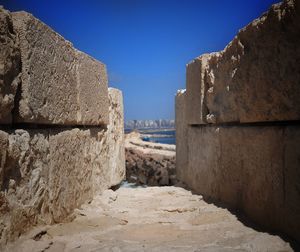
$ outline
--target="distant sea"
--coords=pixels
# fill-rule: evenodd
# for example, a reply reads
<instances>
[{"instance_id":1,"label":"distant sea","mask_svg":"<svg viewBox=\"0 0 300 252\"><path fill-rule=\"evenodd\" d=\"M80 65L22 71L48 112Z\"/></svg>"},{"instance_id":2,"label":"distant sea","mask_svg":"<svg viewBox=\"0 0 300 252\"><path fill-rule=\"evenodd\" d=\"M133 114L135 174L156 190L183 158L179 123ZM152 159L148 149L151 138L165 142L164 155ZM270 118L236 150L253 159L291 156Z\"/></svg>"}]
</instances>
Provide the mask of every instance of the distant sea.
<instances>
[{"instance_id":1,"label":"distant sea","mask_svg":"<svg viewBox=\"0 0 300 252\"><path fill-rule=\"evenodd\" d=\"M174 144L175 146L175 129L140 129L138 130L143 136L142 140L146 141L158 143L167 144ZM125 130L125 133L128 133L132 131L133 130Z\"/></svg>"}]
</instances>

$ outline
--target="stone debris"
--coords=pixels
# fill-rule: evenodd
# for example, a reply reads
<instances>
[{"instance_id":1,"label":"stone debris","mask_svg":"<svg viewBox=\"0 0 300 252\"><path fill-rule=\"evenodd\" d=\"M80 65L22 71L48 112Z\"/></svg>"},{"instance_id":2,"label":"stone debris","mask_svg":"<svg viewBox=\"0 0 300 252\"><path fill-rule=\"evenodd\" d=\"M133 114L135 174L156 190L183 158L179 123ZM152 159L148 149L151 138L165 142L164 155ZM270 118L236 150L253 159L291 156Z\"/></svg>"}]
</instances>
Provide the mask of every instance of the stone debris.
<instances>
[{"instance_id":1,"label":"stone debris","mask_svg":"<svg viewBox=\"0 0 300 252\"><path fill-rule=\"evenodd\" d=\"M128 182L132 182L141 185L158 186L175 185L177 182L175 171L175 145L162 144L143 141L142 142L140 133L136 132L131 133L126 135L125 145L126 165L126 178Z\"/></svg>"}]
</instances>

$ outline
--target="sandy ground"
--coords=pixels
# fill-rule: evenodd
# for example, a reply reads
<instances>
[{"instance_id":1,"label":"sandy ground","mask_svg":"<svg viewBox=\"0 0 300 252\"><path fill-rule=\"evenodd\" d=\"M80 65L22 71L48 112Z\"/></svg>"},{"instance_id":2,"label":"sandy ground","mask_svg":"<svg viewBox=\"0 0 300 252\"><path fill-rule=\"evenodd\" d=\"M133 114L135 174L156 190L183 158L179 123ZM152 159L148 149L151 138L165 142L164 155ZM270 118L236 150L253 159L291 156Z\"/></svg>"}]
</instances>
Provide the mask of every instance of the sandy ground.
<instances>
[{"instance_id":1,"label":"sandy ground","mask_svg":"<svg viewBox=\"0 0 300 252\"><path fill-rule=\"evenodd\" d=\"M200 195L193 195L190 191L177 187L150 187L146 188L121 188L116 191L108 190L88 204L84 205L75 211L75 218L72 222L36 228L18 239L15 243L7 245L6 251L26 251L30 252L41 251L49 252L58 251L72 251L76 252L83 251L179 251L260 251L293 251L288 243L284 242L280 237L257 231L246 226L227 210L205 202Z\"/></svg>"}]
</instances>

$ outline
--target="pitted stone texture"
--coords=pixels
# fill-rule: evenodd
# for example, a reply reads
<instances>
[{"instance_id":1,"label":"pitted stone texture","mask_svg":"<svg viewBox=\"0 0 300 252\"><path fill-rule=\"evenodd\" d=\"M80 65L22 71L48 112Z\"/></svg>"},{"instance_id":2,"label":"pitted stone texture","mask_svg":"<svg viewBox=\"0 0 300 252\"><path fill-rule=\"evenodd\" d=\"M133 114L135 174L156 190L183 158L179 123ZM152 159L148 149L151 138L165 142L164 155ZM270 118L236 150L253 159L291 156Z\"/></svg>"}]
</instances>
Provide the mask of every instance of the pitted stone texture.
<instances>
[{"instance_id":1,"label":"pitted stone texture","mask_svg":"<svg viewBox=\"0 0 300 252\"><path fill-rule=\"evenodd\" d=\"M10 124L12 121L12 111L14 107L14 101L17 89L19 82L20 64L21 60L18 45L17 37L13 29L11 14L0 6L0 124Z\"/></svg>"},{"instance_id":2,"label":"pitted stone texture","mask_svg":"<svg viewBox=\"0 0 300 252\"><path fill-rule=\"evenodd\" d=\"M16 118L19 122L24 122L40 124L85 125L99 125L108 123L108 98L106 70L105 65L91 58L85 54L73 48L72 44L39 20L34 17L30 14L25 12L12 13L13 19L13 26L19 37L22 63L22 89L21 98L18 111Z\"/></svg>"},{"instance_id":3,"label":"pitted stone texture","mask_svg":"<svg viewBox=\"0 0 300 252\"><path fill-rule=\"evenodd\" d=\"M1 148L0 155L0 166L1 184L0 199L1 205L0 210L0 244L4 244L9 240L13 239L37 223L44 223L48 224L63 221L69 218L75 208L93 197L97 193L110 187L110 176L108 164L108 147L105 143L106 131L102 129L94 128L83 130L78 129L66 130L17 130L7 133L0 131L0 144Z\"/></svg>"},{"instance_id":4,"label":"pitted stone texture","mask_svg":"<svg viewBox=\"0 0 300 252\"><path fill-rule=\"evenodd\" d=\"M300 120L300 105L299 101L300 91L300 35L300 3L293 0L286 0L280 4L273 5L269 11L242 29L223 51L209 55L204 55L197 59L187 67L187 74L188 114L193 114L189 118L189 124L218 123L226 123L239 122L243 123L254 122ZM206 64L205 57L209 57ZM203 65L205 65L205 70L203 73Z\"/></svg>"},{"instance_id":5,"label":"pitted stone texture","mask_svg":"<svg viewBox=\"0 0 300 252\"><path fill-rule=\"evenodd\" d=\"M36 135L31 138L28 131L20 130L6 133L1 130L0 138L7 139L7 147L1 151L2 157L5 156L5 159L2 159L3 176L0 194L1 201L4 202L6 207L0 212L0 247L8 241L17 237L33 225L37 223L40 216L44 216L40 219L44 224L43 220L49 218L47 209L49 205L48 193L48 189L45 183L47 180L48 173L47 164L49 161L47 141L44 134Z\"/></svg>"},{"instance_id":6,"label":"pitted stone texture","mask_svg":"<svg viewBox=\"0 0 300 252\"><path fill-rule=\"evenodd\" d=\"M179 90L177 93L175 100L175 104L176 108L175 107L176 115L175 119L176 127L176 175L179 180L184 180L183 177L184 177L186 173L186 169L188 168L188 160L187 137L187 110L186 106L187 100L187 95L185 91L186 90Z\"/></svg>"},{"instance_id":7,"label":"pitted stone texture","mask_svg":"<svg viewBox=\"0 0 300 252\"><path fill-rule=\"evenodd\" d=\"M92 125L107 124L109 115L108 114L108 103L109 105L107 86L107 77L106 66L102 63L94 59L88 55L80 51L76 50L76 55L78 59L78 86L80 111L78 120L85 125Z\"/></svg>"},{"instance_id":8,"label":"pitted stone texture","mask_svg":"<svg viewBox=\"0 0 300 252\"><path fill-rule=\"evenodd\" d=\"M109 156L109 168L111 176L110 181L111 185L116 185L120 183L125 177L125 154L124 131L124 119L123 98L122 93L120 90L113 88L108 88L109 98L109 118L108 133L107 131L108 136Z\"/></svg>"},{"instance_id":9,"label":"pitted stone texture","mask_svg":"<svg viewBox=\"0 0 300 252\"><path fill-rule=\"evenodd\" d=\"M50 161L49 176L49 197L51 202L53 202L50 206L50 211L54 222L60 222L73 212L73 210L87 200L92 198L95 192L101 192L102 190L110 187L109 174L109 170L106 150L107 146L103 144L103 139L105 135L105 130L94 129L82 130L77 129L61 132L51 131L49 138ZM97 184L94 182L97 177ZM95 172L97 169L98 173Z\"/></svg>"},{"instance_id":10,"label":"pitted stone texture","mask_svg":"<svg viewBox=\"0 0 300 252\"><path fill-rule=\"evenodd\" d=\"M299 240L300 236L300 194L298 189L300 185L300 151L296 146L300 141L300 126L272 126L265 127L261 126L229 127L201 126L188 128L188 169L179 167L184 172L183 181L194 190L208 198L226 203L230 207L243 210L253 220L273 230L282 231Z\"/></svg>"}]
</instances>

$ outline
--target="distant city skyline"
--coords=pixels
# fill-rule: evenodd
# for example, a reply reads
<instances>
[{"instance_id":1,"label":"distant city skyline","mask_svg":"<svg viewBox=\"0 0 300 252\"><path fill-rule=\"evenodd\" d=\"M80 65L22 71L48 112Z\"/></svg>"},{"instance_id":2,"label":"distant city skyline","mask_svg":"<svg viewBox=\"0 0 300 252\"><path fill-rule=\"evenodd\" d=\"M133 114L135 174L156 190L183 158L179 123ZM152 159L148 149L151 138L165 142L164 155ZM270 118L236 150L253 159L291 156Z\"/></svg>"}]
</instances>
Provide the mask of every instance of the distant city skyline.
<instances>
[{"instance_id":1,"label":"distant city skyline","mask_svg":"<svg viewBox=\"0 0 300 252\"><path fill-rule=\"evenodd\" d=\"M172 120L166 119L156 119L154 120L149 119L145 120L127 120L124 125L125 127L125 129L133 129L152 128L175 128L175 120L171 119Z\"/></svg>"},{"instance_id":2,"label":"distant city skyline","mask_svg":"<svg viewBox=\"0 0 300 252\"><path fill-rule=\"evenodd\" d=\"M54 0L50 1L18 0L0 1L0 4L11 11L25 10L37 17L74 44L74 46L106 64L109 77L109 86L121 89L124 97L125 121L131 120L160 119L174 119L174 103L176 90L185 88L185 67L188 62L204 53L222 50L234 37L240 29L259 16L273 4L279 2L272 0L247 0L243 1L235 0L222 1L218 0L206 1L188 0L184 1L174 0L119 0L85 1L81 0L69 1L62 1Z\"/></svg>"}]
</instances>

